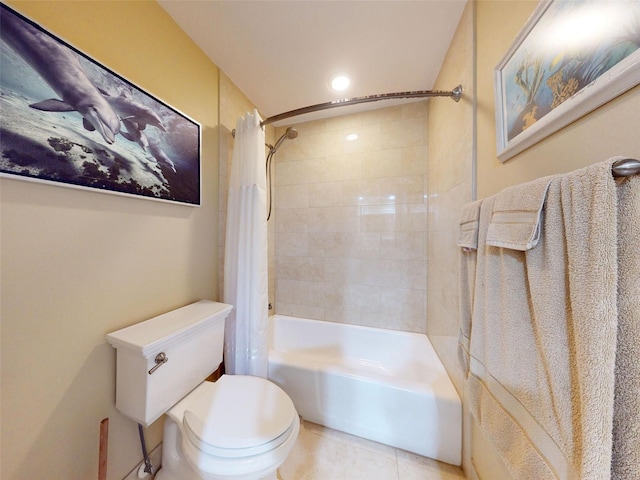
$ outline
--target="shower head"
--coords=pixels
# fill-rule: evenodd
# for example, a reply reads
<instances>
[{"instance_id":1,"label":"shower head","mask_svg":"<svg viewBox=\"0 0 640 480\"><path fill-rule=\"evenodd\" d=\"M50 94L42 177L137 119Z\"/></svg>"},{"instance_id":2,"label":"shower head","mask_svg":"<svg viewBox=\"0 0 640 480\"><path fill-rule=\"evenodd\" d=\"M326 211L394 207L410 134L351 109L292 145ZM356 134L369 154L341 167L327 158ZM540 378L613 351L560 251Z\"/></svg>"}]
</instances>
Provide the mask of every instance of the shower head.
<instances>
[{"instance_id":1,"label":"shower head","mask_svg":"<svg viewBox=\"0 0 640 480\"><path fill-rule=\"evenodd\" d=\"M295 139L298 135L298 131L292 127L288 127L285 132L277 141L274 146L267 144L269 148L269 152L266 159L266 173L269 189L269 204L267 218L267 222L271 216L272 201L271 188L271 172L272 158L276 151L283 142L287 139Z\"/></svg>"},{"instance_id":2,"label":"shower head","mask_svg":"<svg viewBox=\"0 0 640 480\"><path fill-rule=\"evenodd\" d=\"M293 139L297 138L298 134L298 132L295 128L289 127L288 127L285 133L288 139Z\"/></svg>"},{"instance_id":3,"label":"shower head","mask_svg":"<svg viewBox=\"0 0 640 480\"><path fill-rule=\"evenodd\" d=\"M277 141L274 146L270 149L272 154L276 153L275 152L280 146L284 141L286 139L295 139L298 135L298 131L292 127L288 127L285 132Z\"/></svg>"}]
</instances>

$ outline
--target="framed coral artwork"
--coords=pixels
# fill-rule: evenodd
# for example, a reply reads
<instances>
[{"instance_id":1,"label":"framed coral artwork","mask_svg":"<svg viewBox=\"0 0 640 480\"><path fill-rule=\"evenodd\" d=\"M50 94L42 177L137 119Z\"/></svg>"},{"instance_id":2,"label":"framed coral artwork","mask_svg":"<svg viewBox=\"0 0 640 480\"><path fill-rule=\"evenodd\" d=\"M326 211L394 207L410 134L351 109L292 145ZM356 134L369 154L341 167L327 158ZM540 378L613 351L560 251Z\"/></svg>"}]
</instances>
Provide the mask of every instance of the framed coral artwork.
<instances>
[{"instance_id":1,"label":"framed coral artwork","mask_svg":"<svg viewBox=\"0 0 640 480\"><path fill-rule=\"evenodd\" d=\"M194 120L146 92L7 6L0 3L0 169L0 176L61 186L87 189L196 206L201 204L200 178L201 126Z\"/></svg>"},{"instance_id":2,"label":"framed coral artwork","mask_svg":"<svg viewBox=\"0 0 640 480\"><path fill-rule=\"evenodd\" d=\"M640 0L586 0L580 1L546 0L540 3L494 72L497 134L497 153L500 160L505 161L631 88L640 83Z\"/></svg>"}]
</instances>

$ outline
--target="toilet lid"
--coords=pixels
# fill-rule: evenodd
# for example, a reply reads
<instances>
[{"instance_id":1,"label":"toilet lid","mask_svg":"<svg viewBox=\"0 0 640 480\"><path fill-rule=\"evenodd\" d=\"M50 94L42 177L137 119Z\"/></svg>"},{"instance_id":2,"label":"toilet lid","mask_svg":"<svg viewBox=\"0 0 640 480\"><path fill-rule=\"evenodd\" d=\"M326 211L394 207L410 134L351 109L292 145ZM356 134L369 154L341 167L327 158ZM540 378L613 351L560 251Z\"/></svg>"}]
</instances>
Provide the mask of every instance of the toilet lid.
<instances>
[{"instance_id":1,"label":"toilet lid","mask_svg":"<svg viewBox=\"0 0 640 480\"><path fill-rule=\"evenodd\" d=\"M190 395L189 402L185 409L183 420L191 441L198 447L211 453L234 449L253 450L278 438L290 428L297 413L291 400L281 388L265 379L258 377L238 375L224 375L215 383L206 382ZM241 452L228 453L233 456Z\"/></svg>"}]
</instances>

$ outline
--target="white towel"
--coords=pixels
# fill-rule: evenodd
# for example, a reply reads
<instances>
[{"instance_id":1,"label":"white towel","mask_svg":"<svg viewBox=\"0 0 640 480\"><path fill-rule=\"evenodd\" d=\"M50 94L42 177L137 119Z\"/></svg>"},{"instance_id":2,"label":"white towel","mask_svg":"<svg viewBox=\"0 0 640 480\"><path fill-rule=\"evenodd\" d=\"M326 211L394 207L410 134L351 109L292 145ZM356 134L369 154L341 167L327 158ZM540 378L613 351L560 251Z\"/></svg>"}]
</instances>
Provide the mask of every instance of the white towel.
<instances>
[{"instance_id":1,"label":"white towel","mask_svg":"<svg viewBox=\"0 0 640 480\"><path fill-rule=\"evenodd\" d=\"M636 175L620 181L618 189L619 214L618 219L618 306L619 315L617 337L615 399L614 411L612 475L612 479L640 480L640 255L638 251L638 243L640 239L640 176Z\"/></svg>"},{"instance_id":2,"label":"white towel","mask_svg":"<svg viewBox=\"0 0 640 480\"><path fill-rule=\"evenodd\" d=\"M462 210L459 225L459 230L457 244L461 248L459 256L459 311L460 329L458 341L458 360L465 378L469 371L469 350L471 330L471 319L475 284L478 235L480 220L480 211L483 201L479 200L465 205Z\"/></svg>"},{"instance_id":3,"label":"white towel","mask_svg":"<svg viewBox=\"0 0 640 480\"><path fill-rule=\"evenodd\" d=\"M487 245L509 248L523 251L533 248L540 238L542 213L545 200L550 183L554 176L549 176L519 185L507 188L497 194L490 225L487 234Z\"/></svg>"},{"instance_id":4,"label":"white towel","mask_svg":"<svg viewBox=\"0 0 640 480\"><path fill-rule=\"evenodd\" d=\"M525 251L494 247L488 244L480 221L471 343L471 361L468 388L471 409L486 437L492 442L514 479L602 480L609 478L611 464L617 313L616 185L611 175L609 161L552 179L549 185L538 245Z\"/></svg>"},{"instance_id":5,"label":"white towel","mask_svg":"<svg viewBox=\"0 0 640 480\"><path fill-rule=\"evenodd\" d=\"M477 249L480 208L483 200L477 200L463 206L460 217L457 244L459 247L476 250Z\"/></svg>"}]
</instances>

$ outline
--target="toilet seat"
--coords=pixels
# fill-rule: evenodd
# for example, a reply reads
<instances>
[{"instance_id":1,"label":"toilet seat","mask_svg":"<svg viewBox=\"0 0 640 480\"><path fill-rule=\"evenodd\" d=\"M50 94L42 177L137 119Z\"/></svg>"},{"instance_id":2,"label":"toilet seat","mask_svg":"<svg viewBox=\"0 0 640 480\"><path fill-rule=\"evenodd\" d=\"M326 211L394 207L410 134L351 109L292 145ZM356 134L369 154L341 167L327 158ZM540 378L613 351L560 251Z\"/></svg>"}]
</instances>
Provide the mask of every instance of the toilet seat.
<instances>
[{"instance_id":1,"label":"toilet seat","mask_svg":"<svg viewBox=\"0 0 640 480\"><path fill-rule=\"evenodd\" d=\"M182 421L184 434L193 446L204 453L219 457L230 457L235 458L261 454L277 447L285 441L293 428L296 411L291 400L281 388L265 379L259 377L236 375L224 375L215 383L205 382L184 399L184 411Z\"/></svg>"},{"instance_id":2,"label":"toilet seat","mask_svg":"<svg viewBox=\"0 0 640 480\"><path fill-rule=\"evenodd\" d=\"M240 449L230 449L209 444L204 440L196 436L187 425L185 431L188 439L192 446L208 455L223 458L239 458L253 456L268 452L277 448L289 438L295 426L293 421L283 433L270 441L255 445L251 447Z\"/></svg>"}]
</instances>

